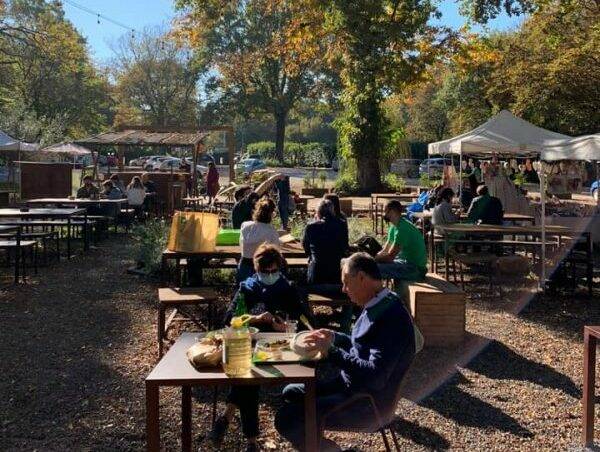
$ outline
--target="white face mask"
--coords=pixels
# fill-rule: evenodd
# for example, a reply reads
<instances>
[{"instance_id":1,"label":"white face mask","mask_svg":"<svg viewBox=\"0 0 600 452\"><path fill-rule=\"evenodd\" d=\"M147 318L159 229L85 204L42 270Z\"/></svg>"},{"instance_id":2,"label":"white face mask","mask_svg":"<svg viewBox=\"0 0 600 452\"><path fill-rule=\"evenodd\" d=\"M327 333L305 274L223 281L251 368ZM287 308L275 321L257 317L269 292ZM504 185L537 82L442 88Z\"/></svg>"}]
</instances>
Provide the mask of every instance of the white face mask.
<instances>
[{"instance_id":1,"label":"white face mask","mask_svg":"<svg viewBox=\"0 0 600 452\"><path fill-rule=\"evenodd\" d=\"M260 282L268 286L275 284L280 277L281 273L280 272L270 273L266 273L258 272L257 275Z\"/></svg>"}]
</instances>

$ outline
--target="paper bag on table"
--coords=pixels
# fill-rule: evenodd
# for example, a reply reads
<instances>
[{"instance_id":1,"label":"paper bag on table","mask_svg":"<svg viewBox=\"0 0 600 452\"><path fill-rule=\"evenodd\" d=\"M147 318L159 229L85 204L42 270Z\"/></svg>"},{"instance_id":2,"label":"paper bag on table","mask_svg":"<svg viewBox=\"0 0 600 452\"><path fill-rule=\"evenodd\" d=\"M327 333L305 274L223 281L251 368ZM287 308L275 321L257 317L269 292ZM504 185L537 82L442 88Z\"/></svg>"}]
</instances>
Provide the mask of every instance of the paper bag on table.
<instances>
[{"instance_id":1,"label":"paper bag on table","mask_svg":"<svg viewBox=\"0 0 600 452\"><path fill-rule=\"evenodd\" d=\"M200 252L210 252L215 250L217 236L219 229L219 219L217 214L204 212L178 212L174 214L170 231L169 239L167 247L169 251L174 251L191 253Z\"/></svg>"}]
</instances>

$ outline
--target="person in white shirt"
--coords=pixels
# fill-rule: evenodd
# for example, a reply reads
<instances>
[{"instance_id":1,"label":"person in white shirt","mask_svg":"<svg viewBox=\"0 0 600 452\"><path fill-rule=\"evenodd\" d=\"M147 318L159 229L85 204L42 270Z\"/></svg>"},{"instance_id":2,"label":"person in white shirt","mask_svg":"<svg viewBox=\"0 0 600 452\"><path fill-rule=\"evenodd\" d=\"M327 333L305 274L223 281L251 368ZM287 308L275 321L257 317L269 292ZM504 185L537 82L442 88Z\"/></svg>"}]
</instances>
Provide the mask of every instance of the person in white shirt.
<instances>
[{"instance_id":1,"label":"person in white shirt","mask_svg":"<svg viewBox=\"0 0 600 452\"><path fill-rule=\"evenodd\" d=\"M452 211L452 200L454 197L454 191L450 188L445 188L438 194L437 204L433 210L431 222L434 226L450 224L458 222L460 218Z\"/></svg>"},{"instance_id":2,"label":"person in white shirt","mask_svg":"<svg viewBox=\"0 0 600 452\"><path fill-rule=\"evenodd\" d=\"M239 282L243 281L254 274L253 256L257 248L264 243L270 243L276 245L280 245L279 235L271 223L276 206L272 199L266 198L262 198L256 203L253 213L253 221L247 221L241 224L240 237L241 258L238 265L237 280Z\"/></svg>"},{"instance_id":3,"label":"person in white shirt","mask_svg":"<svg viewBox=\"0 0 600 452\"><path fill-rule=\"evenodd\" d=\"M146 196L145 188L139 176L135 176L127 187L126 192L128 203L135 211L137 217L141 214L143 210L144 201Z\"/></svg>"}]
</instances>

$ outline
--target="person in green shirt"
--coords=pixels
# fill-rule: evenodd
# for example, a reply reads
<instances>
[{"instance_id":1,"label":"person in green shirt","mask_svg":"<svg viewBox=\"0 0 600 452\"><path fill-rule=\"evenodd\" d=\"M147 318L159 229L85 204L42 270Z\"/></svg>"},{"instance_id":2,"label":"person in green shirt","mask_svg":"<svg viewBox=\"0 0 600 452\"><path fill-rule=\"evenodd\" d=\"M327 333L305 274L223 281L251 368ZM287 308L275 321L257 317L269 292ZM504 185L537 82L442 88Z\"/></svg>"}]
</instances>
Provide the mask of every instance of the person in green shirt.
<instances>
[{"instance_id":1,"label":"person in green shirt","mask_svg":"<svg viewBox=\"0 0 600 452\"><path fill-rule=\"evenodd\" d=\"M401 203L396 200L392 200L387 203L384 212L384 220L389 223L388 236L384 247L375 257L383 278L407 281L419 281L424 279L427 272L427 255L425 241L419 229L403 217L403 209Z\"/></svg>"}]
</instances>

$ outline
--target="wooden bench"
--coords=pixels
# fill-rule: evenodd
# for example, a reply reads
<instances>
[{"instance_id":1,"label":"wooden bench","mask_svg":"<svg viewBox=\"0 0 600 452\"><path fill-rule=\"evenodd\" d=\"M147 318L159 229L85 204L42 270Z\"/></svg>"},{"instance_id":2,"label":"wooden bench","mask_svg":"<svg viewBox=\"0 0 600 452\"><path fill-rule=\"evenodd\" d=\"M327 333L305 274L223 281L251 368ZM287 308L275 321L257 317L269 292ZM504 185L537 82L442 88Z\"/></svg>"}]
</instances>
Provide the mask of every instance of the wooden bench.
<instances>
[{"instance_id":1,"label":"wooden bench","mask_svg":"<svg viewBox=\"0 0 600 452\"><path fill-rule=\"evenodd\" d=\"M408 303L410 311L417 325L425 338L425 346L443 346L460 344L464 340L466 321L466 297L464 292L456 286L448 282L439 275L432 273L427 273L425 281L409 283L407 287L408 293Z\"/></svg>"},{"instance_id":2,"label":"wooden bench","mask_svg":"<svg viewBox=\"0 0 600 452\"><path fill-rule=\"evenodd\" d=\"M208 330L212 328L213 321L214 305L218 298L216 291L210 288L199 287L197 288L158 288L159 305L157 326L158 344L158 357L162 357L164 342L167 338L167 333L170 326L181 309L186 307L207 306L207 325L205 325L196 317L185 311L185 318L191 321L201 328ZM172 307L173 310L167 319L166 317L166 311Z\"/></svg>"}]
</instances>

